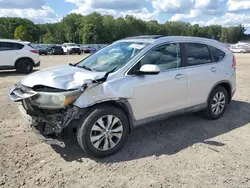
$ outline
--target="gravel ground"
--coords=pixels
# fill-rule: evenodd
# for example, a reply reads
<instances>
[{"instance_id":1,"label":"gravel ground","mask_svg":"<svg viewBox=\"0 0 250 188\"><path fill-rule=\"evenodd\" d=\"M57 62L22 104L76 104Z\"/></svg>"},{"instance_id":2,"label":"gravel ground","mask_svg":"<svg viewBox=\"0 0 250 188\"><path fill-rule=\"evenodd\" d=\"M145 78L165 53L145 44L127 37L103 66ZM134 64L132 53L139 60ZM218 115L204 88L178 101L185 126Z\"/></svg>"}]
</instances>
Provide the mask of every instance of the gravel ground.
<instances>
[{"instance_id":1,"label":"gravel ground","mask_svg":"<svg viewBox=\"0 0 250 188\"><path fill-rule=\"evenodd\" d=\"M83 187L113 187L135 188L158 187L185 187L189 188L196 187L215 187L222 188L226 187L241 188L250 187L250 101L250 54L238 54L237 59L237 92L224 117L216 121L209 121L198 115L186 115L143 127L133 132L130 136L122 151L108 158L97 160L90 159L83 153L74 140L64 149L47 145L38 140L36 136L27 126L19 114L17 104L11 102L7 96L8 88L20 80L24 76L12 71L0 71L0 155L0 187L9 187L13 188L22 187L34 188L39 187L47 188L51 187L60 188L68 187L72 188ZM42 64L41 68L76 62L83 56L73 55L71 56L41 56Z\"/></svg>"}]
</instances>

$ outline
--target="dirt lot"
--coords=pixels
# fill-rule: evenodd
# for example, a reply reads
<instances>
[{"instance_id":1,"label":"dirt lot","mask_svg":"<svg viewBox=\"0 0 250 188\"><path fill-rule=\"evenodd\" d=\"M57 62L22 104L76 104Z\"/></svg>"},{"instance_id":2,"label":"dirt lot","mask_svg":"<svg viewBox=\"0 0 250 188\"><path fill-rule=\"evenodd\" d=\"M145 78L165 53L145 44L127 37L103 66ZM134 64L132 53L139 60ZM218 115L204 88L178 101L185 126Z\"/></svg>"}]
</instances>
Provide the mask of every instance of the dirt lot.
<instances>
[{"instance_id":1,"label":"dirt lot","mask_svg":"<svg viewBox=\"0 0 250 188\"><path fill-rule=\"evenodd\" d=\"M21 79L23 75L16 74L14 71L0 72L0 156L0 187L27 187L31 188L40 187L55 187L59 188L68 187L72 188L83 187L122 187L126 188L165 187L216 187L220 188L227 187L239 188L244 187L250 187L250 73L250 54L237 55L237 79L238 85L236 94L226 114L222 119L215 121L209 121L198 115L187 115L151 125L141 128L132 133L122 151L108 158L100 160L88 159L73 140L65 149L50 146L39 141L35 134L28 128L19 114L16 104L8 100L7 89ZM42 56L42 68L78 61L83 56L73 55L71 56Z\"/></svg>"}]
</instances>

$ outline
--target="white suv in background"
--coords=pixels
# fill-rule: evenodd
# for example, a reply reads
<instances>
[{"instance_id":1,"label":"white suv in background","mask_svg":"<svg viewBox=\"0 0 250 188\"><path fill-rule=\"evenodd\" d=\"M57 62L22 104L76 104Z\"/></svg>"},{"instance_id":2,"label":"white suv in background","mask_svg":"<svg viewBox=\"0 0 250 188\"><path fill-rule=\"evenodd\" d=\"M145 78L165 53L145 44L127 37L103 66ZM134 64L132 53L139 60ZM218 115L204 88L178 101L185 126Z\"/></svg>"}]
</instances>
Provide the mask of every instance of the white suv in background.
<instances>
[{"instance_id":1,"label":"white suv in background","mask_svg":"<svg viewBox=\"0 0 250 188\"><path fill-rule=\"evenodd\" d=\"M22 73L28 73L32 72L33 68L33 67L37 67L40 66L40 61L39 54L37 50L30 46L29 42L19 41L16 40L0 39L0 70L15 69L19 72Z\"/></svg>"},{"instance_id":2,"label":"white suv in background","mask_svg":"<svg viewBox=\"0 0 250 188\"><path fill-rule=\"evenodd\" d=\"M62 47L64 52L64 53L68 54L72 54L76 53L80 55L81 53L81 49L77 44L73 43L63 43Z\"/></svg>"},{"instance_id":3,"label":"white suv in background","mask_svg":"<svg viewBox=\"0 0 250 188\"><path fill-rule=\"evenodd\" d=\"M80 147L90 155L97 157L104 157L110 155L119 150L127 138L129 133L136 127L154 121L165 119L171 116L188 112L204 111L208 119L216 120L224 114L236 90L236 62L232 52L224 45L214 40L192 37L139 36L119 40L77 63L35 72L29 75L9 90L9 97L15 102L21 101L21 113L30 120L31 127L49 144L56 144L64 147L64 139L76 132L76 136Z\"/></svg>"}]
</instances>

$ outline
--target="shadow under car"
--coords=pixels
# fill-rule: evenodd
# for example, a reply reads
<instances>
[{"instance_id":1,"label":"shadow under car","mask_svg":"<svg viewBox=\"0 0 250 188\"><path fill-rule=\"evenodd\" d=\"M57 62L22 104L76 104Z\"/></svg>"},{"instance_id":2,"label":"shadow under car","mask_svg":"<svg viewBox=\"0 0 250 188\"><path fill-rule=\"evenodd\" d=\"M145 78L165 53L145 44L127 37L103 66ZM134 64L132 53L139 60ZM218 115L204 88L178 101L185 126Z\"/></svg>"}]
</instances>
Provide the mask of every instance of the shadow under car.
<instances>
[{"instance_id":1,"label":"shadow under car","mask_svg":"<svg viewBox=\"0 0 250 188\"><path fill-rule=\"evenodd\" d=\"M131 133L127 141L121 150L111 156L101 159L93 159L98 162L103 163L109 163L132 160L151 156L170 155L175 154L184 149L191 146L196 143L202 143L219 147L223 146L224 144L219 142L208 140L217 136L227 133L243 126L250 122L250 104L246 102L232 100L226 112L222 118L214 121L205 119L205 118L193 114L189 114L173 118L147 125L136 130ZM61 148L57 146L51 146L58 153L67 161L72 161L76 160L81 162L83 158L90 158L81 150L74 136L71 140L66 141L66 148Z\"/></svg>"}]
</instances>

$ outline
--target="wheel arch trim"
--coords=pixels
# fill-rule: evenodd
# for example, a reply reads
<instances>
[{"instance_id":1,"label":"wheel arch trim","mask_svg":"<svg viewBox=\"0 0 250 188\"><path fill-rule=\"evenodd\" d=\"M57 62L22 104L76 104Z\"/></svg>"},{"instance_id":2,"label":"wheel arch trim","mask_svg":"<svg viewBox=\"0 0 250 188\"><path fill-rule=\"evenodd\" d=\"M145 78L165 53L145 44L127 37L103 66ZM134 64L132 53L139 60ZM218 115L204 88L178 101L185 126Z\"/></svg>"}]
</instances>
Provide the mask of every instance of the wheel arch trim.
<instances>
[{"instance_id":1,"label":"wheel arch trim","mask_svg":"<svg viewBox=\"0 0 250 188\"><path fill-rule=\"evenodd\" d=\"M129 122L129 132L133 132L132 131L135 127L135 120L133 111L131 106L128 100L124 98L117 98L115 99L110 99L98 101L93 104L91 104L85 107L86 108L80 108L84 111L82 111L84 114L87 113L88 110L92 110L91 109L100 105L104 105L104 104L113 106L122 110L127 117Z\"/></svg>"},{"instance_id":2,"label":"wheel arch trim","mask_svg":"<svg viewBox=\"0 0 250 188\"><path fill-rule=\"evenodd\" d=\"M18 62L23 59L27 59L31 61L32 65L35 66L35 63L33 59L29 57L22 57L18 58L15 62L14 67L16 68Z\"/></svg>"},{"instance_id":3,"label":"wheel arch trim","mask_svg":"<svg viewBox=\"0 0 250 188\"><path fill-rule=\"evenodd\" d=\"M224 84L228 84L229 85L230 93L228 93L228 98L229 96L228 100L230 103L232 96L232 84L227 80L222 80L220 81L215 84L214 85L211 89L209 93L207 99L207 103L208 101L210 96L213 90L219 85Z\"/></svg>"}]
</instances>

